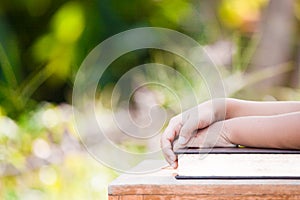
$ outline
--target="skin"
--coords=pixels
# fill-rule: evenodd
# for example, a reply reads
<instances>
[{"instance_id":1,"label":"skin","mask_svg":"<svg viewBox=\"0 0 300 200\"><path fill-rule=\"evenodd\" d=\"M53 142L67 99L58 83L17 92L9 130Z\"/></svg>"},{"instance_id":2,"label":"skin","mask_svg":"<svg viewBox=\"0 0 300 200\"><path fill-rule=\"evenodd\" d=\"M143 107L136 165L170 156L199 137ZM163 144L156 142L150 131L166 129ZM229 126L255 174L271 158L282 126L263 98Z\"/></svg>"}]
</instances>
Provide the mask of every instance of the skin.
<instances>
[{"instance_id":1,"label":"skin","mask_svg":"<svg viewBox=\"0 0 300 200\"><path fill-rule=\"evenodd\" d=\"M182 147L227 147L241 145L250 147L271 148L294 149L300 149L300 102L293 101L273 102L260 102L240 100L236 99L226 98L207 101L176 116L171 119L161 138L161 147L165 158L172 167L177 168L178 164L176 155L174 153L174 149Z\"/></svg>"}]
</instances>

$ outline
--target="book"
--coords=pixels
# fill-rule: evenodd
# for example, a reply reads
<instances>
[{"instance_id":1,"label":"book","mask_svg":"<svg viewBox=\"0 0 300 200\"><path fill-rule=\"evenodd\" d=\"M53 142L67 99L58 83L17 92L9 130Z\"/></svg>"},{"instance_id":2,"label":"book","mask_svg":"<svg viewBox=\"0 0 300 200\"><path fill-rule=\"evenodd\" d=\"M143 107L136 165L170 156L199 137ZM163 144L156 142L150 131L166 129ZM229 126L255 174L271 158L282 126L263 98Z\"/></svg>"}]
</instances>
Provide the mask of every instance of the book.
<instances>
[{"instance_id":1,"label":"book","mask_svg":"<svg viewBox=\"0 0 300 200\"><path fill-rule=\"evenodd\" d=\"M300 150L263 149L253 148L246 148L234 147L232 148L213 148L207 149L191 148L179 149L174 152L178 155L178 166L176 179L300 179Z\"/></svg>"}]
</instances>

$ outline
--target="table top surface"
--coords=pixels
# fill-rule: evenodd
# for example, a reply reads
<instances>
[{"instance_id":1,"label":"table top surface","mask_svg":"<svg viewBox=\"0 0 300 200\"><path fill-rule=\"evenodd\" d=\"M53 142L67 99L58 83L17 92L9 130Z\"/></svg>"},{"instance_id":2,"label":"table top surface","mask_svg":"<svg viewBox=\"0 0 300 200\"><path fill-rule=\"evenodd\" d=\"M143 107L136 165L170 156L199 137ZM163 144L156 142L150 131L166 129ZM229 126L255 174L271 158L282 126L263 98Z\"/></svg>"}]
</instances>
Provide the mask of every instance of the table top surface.
<instances>
[{"instance_id":1,"label":"table top surface","mask_svg":"<svg viewBox=\"0 0 300 200\"><path fill-rule=\"evenodd\" d=\"M249 180L229 179L220 179L216 180L212 179L192 180L178 180L174 178L177 173L172 167L166 167L155 172L142 174L123 174L113 181L109 186L108 190L109 194L145 194L149 193L164 194L168 193L173 194L181 194L185 193L189 194L208 193L228 193L228 189L234 193L249 192L271 193L282 192L284 191L290 194L300 194L300 180L293 180L287 179L283 180L265 179L253 179ZM163 163L166 161L158 160L145 160L135 167L138 169L142 169L154 163Z\"/></svg>"}]
</instances>

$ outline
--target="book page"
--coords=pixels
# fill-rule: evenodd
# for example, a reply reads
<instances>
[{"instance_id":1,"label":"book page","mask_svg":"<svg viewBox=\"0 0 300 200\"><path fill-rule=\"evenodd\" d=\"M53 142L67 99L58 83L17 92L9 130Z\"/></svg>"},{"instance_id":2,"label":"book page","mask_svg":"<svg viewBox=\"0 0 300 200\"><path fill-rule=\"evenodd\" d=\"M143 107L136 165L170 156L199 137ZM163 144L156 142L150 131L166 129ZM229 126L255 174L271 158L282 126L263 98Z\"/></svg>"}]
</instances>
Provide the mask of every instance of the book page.
<instances>
[{"instance_id":1,"label":"book page","mask_svg":"<svg viewBox=\"0 0 300 200\"><path fill-rule=\"evenodd\" d=\"M179 155L179 161L178 174L184 176L300 176L300 155L296 154L209 154L205 156L197 154L187 154L185 155Z\"/></svg>"}]
</instances>

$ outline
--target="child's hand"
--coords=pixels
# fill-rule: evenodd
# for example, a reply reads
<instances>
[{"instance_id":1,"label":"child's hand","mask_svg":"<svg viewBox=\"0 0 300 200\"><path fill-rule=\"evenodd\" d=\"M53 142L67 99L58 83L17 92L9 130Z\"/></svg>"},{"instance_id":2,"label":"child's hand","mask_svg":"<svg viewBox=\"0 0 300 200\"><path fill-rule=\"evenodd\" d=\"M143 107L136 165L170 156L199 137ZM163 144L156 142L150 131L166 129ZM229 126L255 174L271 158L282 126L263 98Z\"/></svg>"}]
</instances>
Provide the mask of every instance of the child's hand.
<instances>
[{"instance_id":1,"label":"child's hand","mask_svg":"<svg viewBox=\"0 0 300 200\"><path fill-rule=\"evenodd\" d=\"M209 127L199 130L195 131L192 136L188 143L183 146L187 147L199 147L203 148L218 147L232 147L237 146L231 142L230 137L230 131L226 126L226 122L224 121L220 121L210 125ZM178 139L173 142L173 150L175 150L183 147L178 143Z\"/></svg>"},{"instance_id":2,"label":"child's hand","mask_svg":"<svg viewBox=\"0 0 300 200\"><path fill-rule=\"evenodd\" d=\"M203 129L209 126L215 122L219 120L220 116L222 116L222 110L224 113L224 109L219 109L223 106L218 106L218 102L207 101L172 118L170 121L161 138L161 145L164 156L170 165L177 167L176 159L177 160L176 156L173 151L173 144L174 140L178 138L178 144L183 145L187 144L194 133L201 129Z\"/></svg>"},{"instance_id":3,"label":"child's hand","mask_svg":"<svg viewBox=\"0 0 300 200\"><path fill-rule=\"evenodd\" d=\"M169 149L163 149L164 155L167 159L167 161L173 166L171 167L177 168L178 163L177 162L177 158L173 152L173 150L184 147L199 147L203 148L216 147L232 147L237 146L231 142L230 137L230 132L231 131L226 128L226 122L224 121L220 121L210 125L209 127L199 130L194 131L191 138L190 139L185 145L179 144L179 140L175 140L173 143L173 147L172 152L174 155L174 157L170 157L167 153L171 153Z\"/></svg>"}]
</instances>

